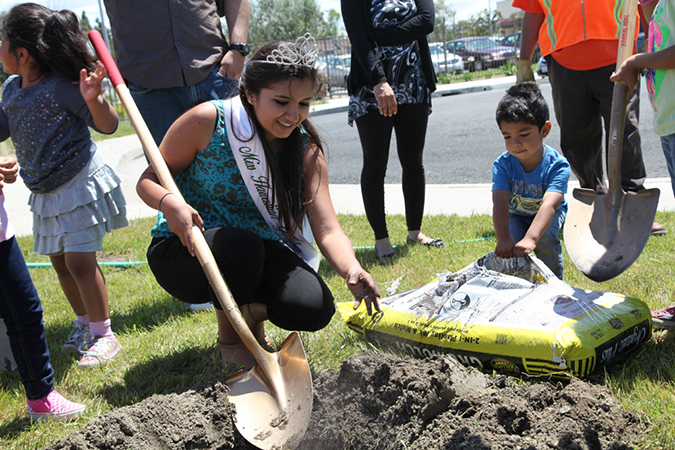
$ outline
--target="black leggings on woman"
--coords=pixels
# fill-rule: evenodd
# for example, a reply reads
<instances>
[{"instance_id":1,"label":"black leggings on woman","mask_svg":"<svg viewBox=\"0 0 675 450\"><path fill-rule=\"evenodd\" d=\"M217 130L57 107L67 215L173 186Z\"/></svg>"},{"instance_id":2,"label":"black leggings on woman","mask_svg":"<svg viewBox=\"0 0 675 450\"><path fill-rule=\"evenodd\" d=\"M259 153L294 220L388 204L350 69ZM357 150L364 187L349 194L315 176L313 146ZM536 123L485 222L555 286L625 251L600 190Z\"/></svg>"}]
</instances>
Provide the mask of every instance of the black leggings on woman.
<instances>
[{"instance_id":1,"label":"black leggings on woman","mask_svg":"<svg viewBox=\"0 0 675 450\"><path fill-rule=\"evenodd\" d=\"M377 240L389 237L386 222L384 192L384 181L386 173L392 130L396 133L397 150L402 169L402 185L405 207L407 230L420 230L424 211L425 191L425 176L423 162L423 153L430 106L426 104L406 104L398 106L398 114L388 118L375 111L370 111L364 116L356 120L363 151L363 167L361 175L361 187L366 215Z\"/></svg>"},{"instance_id":2,"label":"black leggings on woman","mask_svg":"<svg viewBox=\"0 0 675 450\"><path fill-rule=\"evenodd\" d=\"M286 330L315 331L327 326L335 312L333 296L321 277L299 257L279 241L264 240L254 233L243 229L223 227L205 230L204 236L236 302L240 306L252 303L266 304L269 321ZM216 309L222 309L197 258L190 255L177 236L166 238L154 238L148 248L147 257L149 265L157 281L167 292L183 302L192 303L204 303L212 300Z\"/></svg>"}]
</instances>

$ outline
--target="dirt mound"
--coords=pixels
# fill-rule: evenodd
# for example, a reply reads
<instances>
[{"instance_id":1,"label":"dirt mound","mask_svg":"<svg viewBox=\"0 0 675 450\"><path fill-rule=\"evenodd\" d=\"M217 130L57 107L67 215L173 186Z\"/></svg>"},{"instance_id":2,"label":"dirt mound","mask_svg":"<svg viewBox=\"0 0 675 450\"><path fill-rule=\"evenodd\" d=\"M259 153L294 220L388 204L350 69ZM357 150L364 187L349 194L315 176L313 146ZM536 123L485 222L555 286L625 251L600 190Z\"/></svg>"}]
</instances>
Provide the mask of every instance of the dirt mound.
<instances>
[{"instance_id":1,"label":"dirt mound","mask_svg":"<svg viewBox=\"0 0 675 450\"><path fill-rule=\"evenodd\" d=\"M605 388L577 380L566 383L524 383L506 376L490 377L473 369L463 367L450 357L436 356L424 360L400 359L385 355L364 352L344 362L339 372L329 371L314 379L314 402L310 425L299 449L341 450L348 449L467 449L482 450L521 449L630 449L642 431L638 415L624 410ZM252 449L236 431L226 389L221 381L206 380L181 394L155 395L135 405L118 409L94 419L77 432L54 444L50 449L210 449Z\"/></svg>"}]
</instances>

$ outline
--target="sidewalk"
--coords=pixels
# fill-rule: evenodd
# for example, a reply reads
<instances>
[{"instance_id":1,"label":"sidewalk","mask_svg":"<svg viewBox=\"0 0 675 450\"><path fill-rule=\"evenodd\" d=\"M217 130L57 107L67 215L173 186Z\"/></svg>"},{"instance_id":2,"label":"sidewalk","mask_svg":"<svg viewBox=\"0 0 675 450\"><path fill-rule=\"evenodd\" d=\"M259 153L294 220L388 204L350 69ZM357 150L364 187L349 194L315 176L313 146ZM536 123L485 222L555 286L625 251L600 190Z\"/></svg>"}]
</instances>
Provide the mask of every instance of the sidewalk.
<instances>
[{"instance_id":1,"label":"sidewalk","mask_svg":"<svg viewBox=\"0 0 675 450\"><path fill-rule=\"evenodd\" d=\"M140 175L147 166L140 143L136 135L105 140L97 143L104 160L119 173L127 200L128 216L130 220L156 215L156 211L145 205L135 192L135 185ZM438 184L426 186L425 215L444 214L456 214L462 216L469 216L473 214L492 214L491 184ZM5 204L18 236L30 235L32 231L32 216L26 204L30 193L20 179L15 183L4 186ZM340 214L365 215L359 185L337 185L330 185L330 192L336 211ZM503 88L515 84L515 76L437 86L434 96L441 96ZM659 211L675 211L675 203L669 178L647 179L647 188L660 188ZM404 214L403 196L400 184L385 186L386 209L388 214ZM310 116L345 111L348 105L348 97L329 99L326 103L312 106ZM569 192L579 185L575 182L570 182Z\"/></svg>"}]
</instances>

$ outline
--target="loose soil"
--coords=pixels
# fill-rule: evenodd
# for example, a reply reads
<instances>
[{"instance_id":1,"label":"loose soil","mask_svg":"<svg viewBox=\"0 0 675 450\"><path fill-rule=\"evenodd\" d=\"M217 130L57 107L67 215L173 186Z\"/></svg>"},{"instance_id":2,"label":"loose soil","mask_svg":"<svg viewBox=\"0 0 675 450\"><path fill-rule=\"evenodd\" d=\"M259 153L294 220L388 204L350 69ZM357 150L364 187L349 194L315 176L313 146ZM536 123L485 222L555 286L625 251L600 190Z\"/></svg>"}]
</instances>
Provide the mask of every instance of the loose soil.
<instances>
[{"instance_id":1,"label":"loose soil","mask_svg":"<svg viewBox=\"0 0 675 450\"><path fill-rule=\"evenodd\" d=\"M615 450L630 449L644 430L637 414L625 410L606 388L575 379L567 383L544 382L528 383L506 376L488 376L472 368L463 367L449 356L434 356L423 360L401 359L386 355L363 352L344 361L339 371L330 371L315 377L312 417L308 429L298 448L328 450L361 449L460 449L485 450L524 449ZM253 449L236 431L233 416L234 407L227 402L227 389L221 379L209 379L178 394L152 396L135 405L120 408L93 419L79 430L51 446L50 450L63 449Z\"/></svg>"}]
</instances>

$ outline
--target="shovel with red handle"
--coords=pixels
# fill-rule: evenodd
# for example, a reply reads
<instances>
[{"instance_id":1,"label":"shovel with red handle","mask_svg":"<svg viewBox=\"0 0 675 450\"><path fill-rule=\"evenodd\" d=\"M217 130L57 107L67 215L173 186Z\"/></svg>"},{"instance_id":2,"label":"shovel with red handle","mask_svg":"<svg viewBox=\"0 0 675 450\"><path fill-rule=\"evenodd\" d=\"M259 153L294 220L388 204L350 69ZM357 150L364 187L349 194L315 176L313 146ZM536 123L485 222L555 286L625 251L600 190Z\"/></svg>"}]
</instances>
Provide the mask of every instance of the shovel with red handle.
<instances>
[{"instance_id":1,"label":"shovel with red handle","mask_svg":"<svg viewBox=\"0 0 675 450\"><path fill-rule=\"evenodd\" d=\"M304 349L297 332L292 332L283 342L278 352L270 353L262 348L247 325L224 280L210 249L199 228L193 225L192 231L196 254L214 291L228 318L257 363L250 371L240 371L225 379L229 389L229 399L236 407L235 421L238 430L247 441L262 449L291 449L296 447L304 435L309 424L312 406L312 380ZM162 185L179 198L183 199L163 158L124 82L118 69L98 31L94 30L89 33L89 37L121 101L140 140L144 150Z\"/></svg>"}]
</instances>

